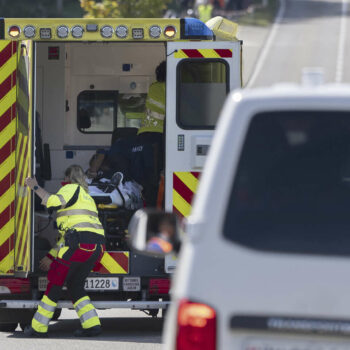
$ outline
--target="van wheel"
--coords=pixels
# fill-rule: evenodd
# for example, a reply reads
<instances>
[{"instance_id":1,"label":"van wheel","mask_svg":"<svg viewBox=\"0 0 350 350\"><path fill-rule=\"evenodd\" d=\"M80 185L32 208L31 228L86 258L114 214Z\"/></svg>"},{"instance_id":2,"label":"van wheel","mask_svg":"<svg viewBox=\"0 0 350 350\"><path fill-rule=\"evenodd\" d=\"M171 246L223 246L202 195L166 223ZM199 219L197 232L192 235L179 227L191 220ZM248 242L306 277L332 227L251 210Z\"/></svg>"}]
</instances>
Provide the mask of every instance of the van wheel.
<instances>
[{"instance_id":1,"label":"van wheel","mask_svg":"<svg viewBox=\"0 0 350 350\"><path fill-rule=\"evenodd\" d=\"M1 323L0 326L0 332L14 332L17 327L17 323Z\"/></svg>"}]
</instances>

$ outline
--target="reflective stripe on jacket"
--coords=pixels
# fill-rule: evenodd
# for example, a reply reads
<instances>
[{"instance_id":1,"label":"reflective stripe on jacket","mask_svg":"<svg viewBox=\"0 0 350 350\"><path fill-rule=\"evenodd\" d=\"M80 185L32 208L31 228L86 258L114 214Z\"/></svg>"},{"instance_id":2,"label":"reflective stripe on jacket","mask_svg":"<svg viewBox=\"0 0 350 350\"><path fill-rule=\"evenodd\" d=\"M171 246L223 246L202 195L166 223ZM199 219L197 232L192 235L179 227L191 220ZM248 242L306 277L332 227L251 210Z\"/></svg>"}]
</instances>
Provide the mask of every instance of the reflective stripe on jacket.
<instances>
[{"instance_id":1,"label":"reflective stripe on jacket","mask_svg":"<svg viewBox=\"0 0 350 350\"><path fill-rule=\"evenodd\" d=\"M166 107L165 108L166 98L166 91L165 82L154 82L150 86L146 101L146 112L141 122L141 126L138 131L138 134L145 132L163 132Z\"/></svg>"}]
</instances>

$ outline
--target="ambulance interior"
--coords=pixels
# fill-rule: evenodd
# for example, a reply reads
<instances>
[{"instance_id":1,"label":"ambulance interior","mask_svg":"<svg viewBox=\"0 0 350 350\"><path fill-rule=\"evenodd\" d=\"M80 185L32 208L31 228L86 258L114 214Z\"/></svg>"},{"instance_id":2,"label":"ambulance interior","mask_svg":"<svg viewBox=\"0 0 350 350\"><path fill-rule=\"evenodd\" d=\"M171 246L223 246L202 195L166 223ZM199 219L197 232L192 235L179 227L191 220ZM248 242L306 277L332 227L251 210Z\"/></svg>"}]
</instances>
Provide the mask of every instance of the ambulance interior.
<instances>
[{"instance_id":1,"label":"ambulance interior","mask_svg":"<svg viewBox=\"0 0 350 350\"><path fill-rule=\"evenodd\" d=\"M89 167L89 161L98 149L108 149L111 145L113 131L127 128L136 133L140 123L140 115L145 109L145 101L150 84L156 80L155 71L158 64L166 58L166 46L162 43L68 42L66 43L38 42L35 49L36 119L36 176L46 190L53 193L59 189L63 180L65 168L73 164L78 164L86 171ZM48 224L47 213L41 205L36 203L34 228L36 240L35 268L40 259L54 243L57 232L52 222ZM107 249L111 250L126 249L125 232L125 223L120 223L116 217L113 226L115 231L107 232ZM78 115L81 110L89 111L88 119ZM126 219L130 212L120 215Z\"/></svg>"}]
</instances>

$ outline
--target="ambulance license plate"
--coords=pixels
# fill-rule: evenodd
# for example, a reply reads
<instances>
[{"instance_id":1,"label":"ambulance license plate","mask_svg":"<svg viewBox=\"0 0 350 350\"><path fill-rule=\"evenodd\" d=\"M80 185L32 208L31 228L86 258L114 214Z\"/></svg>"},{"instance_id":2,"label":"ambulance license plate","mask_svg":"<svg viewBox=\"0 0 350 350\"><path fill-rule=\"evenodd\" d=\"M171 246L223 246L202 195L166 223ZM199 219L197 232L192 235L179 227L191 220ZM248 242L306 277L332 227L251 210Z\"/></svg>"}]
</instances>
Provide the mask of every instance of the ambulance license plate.
<instances>
[{"instance_id":1,"label":"ambulance license plate","mask_svg":"<svg viewBox=\"0 0 350 350\"><path fill-rule=\"evenodd\" d=\"M92 291L115 290L119 290L119 278L117 277L89 277L85 280L85 284L84 286L85 290ZM45 291L47 286L48 282L46 277L39 277L38 282L38 287L39 291ZM63 290L64 290L68 289L64 285Z\"/></svg>"},{"instance_id":2,"label":"ambulance license plate","mask_svg":"<svg viewBox=\"0 0 350 350\"><path fill-rule=\"evenodd\" d=\"M115 277L109 277L111 278L105 277L90 277L85 280L85 284L84 286L85 290L118 290L119 288L119 278Z\"/></svg>"},{"instance_id":3,"label":"ambulance license plate","mask_svg":"<svg viewBox=\"0 0 350 350\"><path fill-rule=\"evenodd\" d=\"M326 342L308 341L297 341L288 339L284 340L260 339L252 339L243 344L242 350L344 350L349 349L350 344L339 343L333 342Z\"/></svg>"}]
</instances>

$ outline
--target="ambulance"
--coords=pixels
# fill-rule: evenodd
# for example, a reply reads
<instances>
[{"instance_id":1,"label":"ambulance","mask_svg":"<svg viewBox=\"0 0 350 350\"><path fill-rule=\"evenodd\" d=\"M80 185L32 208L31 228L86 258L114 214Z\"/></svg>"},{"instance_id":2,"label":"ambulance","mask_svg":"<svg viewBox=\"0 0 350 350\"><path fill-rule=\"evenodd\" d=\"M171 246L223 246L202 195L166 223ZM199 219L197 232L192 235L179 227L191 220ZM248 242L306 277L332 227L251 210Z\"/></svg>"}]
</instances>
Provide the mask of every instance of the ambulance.
<instances>
[{"instance_id":1,"label":"ambulance","mask_svg":"<svg viewBox=\"0 0 350 350\"><path fill-rule=\"evenodd\" d=\"M38 267L40 260L51 247L45 236L46 232L55 230L53 221L45 210L35 203L34 194L23 184L27 176L39 176L46 191L54 193L60 188L64 170L71 164L79 164L86 170L93 155L100 149L109 149L114 133L126 135L137 133L149 86L155 79L155 67L166 59L166 112L164 138L164 208L183 217L189 216L192 201L210 144L221 107L230 90L242 87L242 42L236 38L237 25L218 16L205 24L195 18L173 19L43 19L0 19L0 330L12 330L29 322L45 289L47 281L45 275ZM107 248L100 265L87 279L85 286L97 308L124 308L144 310L153 316L169 305L170 276L176 265L176 258L161 259L142 255L131 251L127 242L127 226L133 212L114 205L98 205L99 214L105 228ZM68 297L63 293L58 309L73 307ZM88 123L78 112L83 109L90 111Z\"/></svg>"}]
</instances>

